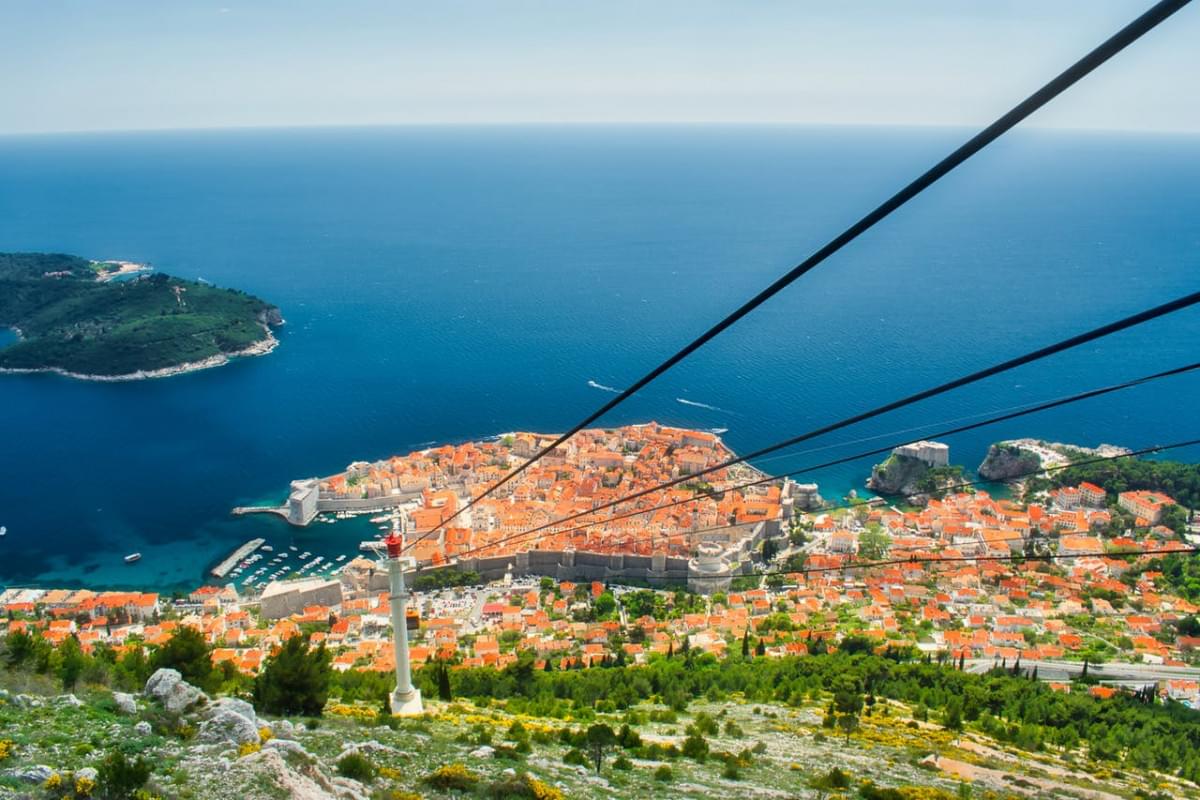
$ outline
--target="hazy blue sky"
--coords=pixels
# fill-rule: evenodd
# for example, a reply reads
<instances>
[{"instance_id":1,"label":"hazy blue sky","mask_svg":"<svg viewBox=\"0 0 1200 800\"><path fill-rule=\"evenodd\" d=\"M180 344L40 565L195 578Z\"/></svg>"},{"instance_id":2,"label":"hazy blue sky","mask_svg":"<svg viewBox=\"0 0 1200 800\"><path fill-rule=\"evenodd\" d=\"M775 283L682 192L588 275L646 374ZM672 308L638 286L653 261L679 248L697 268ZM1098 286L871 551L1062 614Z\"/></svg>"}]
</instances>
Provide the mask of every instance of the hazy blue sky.
<instances>
[{"instance_id":1,"label":"hazy blue sky","mask_svg":"<svg viewBox=\"0 0 1200 800\"><path fill-rule=\"evenodd\" d=\"M308 0L190 2L186 0L3 0L0 4L0 133L115 129L460 122L704 121L980 125L1150 6L1150 0L840 0L833 2L726 0L427 0L423 2ZM1184 10L1030 121L1042 126L1200 131L1200 4Z\"/></svg>"}]
</instances>

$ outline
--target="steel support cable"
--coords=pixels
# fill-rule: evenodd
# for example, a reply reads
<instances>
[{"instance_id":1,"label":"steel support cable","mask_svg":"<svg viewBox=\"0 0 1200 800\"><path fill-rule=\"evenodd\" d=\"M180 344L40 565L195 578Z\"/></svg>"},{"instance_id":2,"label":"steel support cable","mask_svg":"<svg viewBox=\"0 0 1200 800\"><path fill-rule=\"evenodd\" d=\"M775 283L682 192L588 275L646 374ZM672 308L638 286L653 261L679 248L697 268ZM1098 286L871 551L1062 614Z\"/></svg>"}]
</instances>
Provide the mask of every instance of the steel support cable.
<instances>
[{"instance_id":1,"label":"steel support cable","mask_svg":"<svg viewBox=\"0 0 1200 800\"><path fill-rule=\"evenodd\" d=\"M576 434L625 401L801 277L816 267L1050 101L1188 4L1191 0L1162 0L1145 12L974 136L925 172L735 310L569 429L516 468L512 470L437 526L434 532L446 526L469 508L490 495Z\"/></svg>"},{"instance_id":2,"label":"steel support cable","mask_svg":"<svg viewBox=\"0 0 1200 800\"><path fill-rule=\"evenodd\" d=\"M690 474L626 495L593 508L578 512L510 537L530 536L548 529L695 479L702 476L852 425L1044 358L1191 306L1200 303L1200 291L1165 304L1149 309L965 376L816 429L744 455L732 458ZM1198 365L1192 364L1108 387L1093 390L983 421L932 434L935 438L965 431L1106 393L1147 381L1196 369ZM803 471L814 471L890 450L892 445L808 467ZM439 528L434 528L427 534L417 537L404 548L409 549L421 540L435 534Z\"/></svg>"},{"instance_id":3,"label":"steel support cable","mask_svg":"<svg viewBox=\"0 0 1200 800\"><path fill-rule=\"evenodd\" d=\"M1159 453L1181 448L1200 445L1200 438L1143 448L1118 455L1102 456L1046 467L1042 467L1012 476L1012 480L1089 465ZM682 531L672 534L690 538L702 534L743 528L752 523L743 522ZM806 468L795 472L771 476L761 480L729 487L720 492L732 491L806 472L814 468ZM939 491L947 493L997 482L982 479L943 486ZM520 543L499 541L491 544L473 548L455 556L458 560L478 554L506 543ZM849 510L864 504L860 502L823 507L813 512L824 514L842 510ZM600 522L583 525L563 531L554 531L553 535L567 534L610 521L606 519ZM676 502L654 508L634 512L626 516L647 513L680 504ZM684 502L694 502L690 498Z\"/></svg>"}]
</instances>

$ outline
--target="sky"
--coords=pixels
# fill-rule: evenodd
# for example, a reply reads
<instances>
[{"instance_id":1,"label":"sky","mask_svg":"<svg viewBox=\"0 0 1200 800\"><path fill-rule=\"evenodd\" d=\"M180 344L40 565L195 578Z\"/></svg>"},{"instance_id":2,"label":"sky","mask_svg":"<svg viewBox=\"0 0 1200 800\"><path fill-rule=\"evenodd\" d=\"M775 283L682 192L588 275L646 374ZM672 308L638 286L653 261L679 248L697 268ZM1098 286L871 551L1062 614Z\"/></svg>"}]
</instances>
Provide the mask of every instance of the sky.
<instances>
[{"instance_id":1,"label":"sky","mask_svg":"<svg viewBox=\"0 0 1200 800\"><path fill-rule=\"evenodd\" d=\"M982 125L1002 112L1150 6L1150 0L731 0L289 0L193 2L186 0L4 0L0 5L0 134L103 130L455 123L782 123L896 125ZM1028 121L1042 127L1200 132L1200 3L1186 8Z\"/></svg>"}]
</instances>

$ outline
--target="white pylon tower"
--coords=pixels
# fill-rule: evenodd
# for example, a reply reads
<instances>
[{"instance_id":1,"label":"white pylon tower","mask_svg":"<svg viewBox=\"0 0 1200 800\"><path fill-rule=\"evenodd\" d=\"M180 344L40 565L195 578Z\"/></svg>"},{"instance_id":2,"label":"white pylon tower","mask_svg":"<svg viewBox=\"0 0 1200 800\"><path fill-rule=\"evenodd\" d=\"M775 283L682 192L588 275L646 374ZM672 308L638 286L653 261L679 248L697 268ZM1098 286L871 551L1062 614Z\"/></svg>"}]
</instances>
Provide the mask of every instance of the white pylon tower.
<instances>
[{"instance_id":1,"label":"white pylon tower","mask_svg":"<svg viewBox=\"0 0 1200 800\"><path fill-rule=\"evenodd\" d=\"M408 642L407 607L409 596L405 585L401 555L405 541L399 530L398 522L394 520L392 531L384 541L387 549L387 561L389 576L389 592L395 662L396 687L390 698L390 707L394 715L410 716L423 714L423 706L420 691L412 685Z\"/></svg>"}]
</instances>

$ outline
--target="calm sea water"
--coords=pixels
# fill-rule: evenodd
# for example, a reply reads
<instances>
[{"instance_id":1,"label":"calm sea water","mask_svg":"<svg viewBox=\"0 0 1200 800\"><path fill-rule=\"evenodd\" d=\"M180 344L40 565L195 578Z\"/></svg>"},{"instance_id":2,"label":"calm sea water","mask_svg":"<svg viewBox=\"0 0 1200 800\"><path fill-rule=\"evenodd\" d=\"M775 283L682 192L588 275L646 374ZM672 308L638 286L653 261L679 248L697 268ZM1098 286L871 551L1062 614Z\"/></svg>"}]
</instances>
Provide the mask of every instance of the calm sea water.
<instances>
[{"instance_id":1,"label":"calm sea water","mask_svg":"<svg viewBox=\"0 0 1200 800\"><path fill-rule=\"evenodd\" d=\"M339 471L347 462L519 429L558 431L608 397L588 381L620 388L819 245L967 135L955 130L570 127L273 131L0 138L0 250L47 250L151 262L162 271L244 289L277 303L288 321L275 354L160 382L104 385L46 376L0 377L0 551L0 584L188 587L232 547L258 534L328 556L350 551L372 530L364 521L294 530L273 519L229 517L232 505L281 499L291 478ZM610 422L647 421L727 429L727 443L743 452L1196 289L1200 252L1200 139L1022 132L1003 140L620 409ZM827 449L762 462L778 472L864 449L859 439L906 429L873 445L936 429L938 422L1057 396L1192 361L1200 350L1200 313L1192 310L812 444ZM1198 378L1181 378L950 440L953 460L974 468L993 439L1022 435L1138 447L1197 435ZM817 474L827 497L863 485L870 460ZM137 549L145 558L129 567L120 558Z\"/></svg>"}]
</instances>

